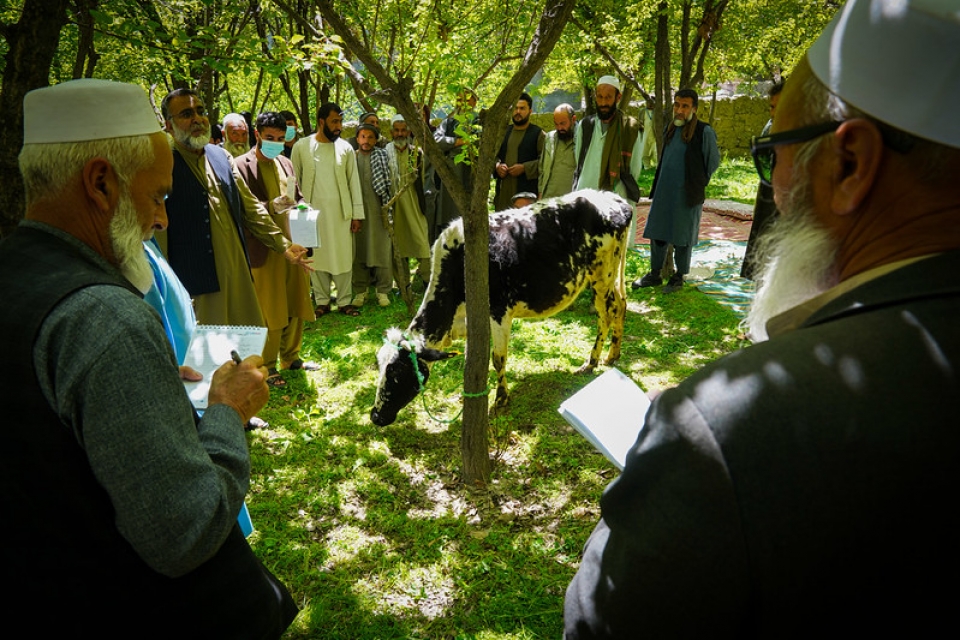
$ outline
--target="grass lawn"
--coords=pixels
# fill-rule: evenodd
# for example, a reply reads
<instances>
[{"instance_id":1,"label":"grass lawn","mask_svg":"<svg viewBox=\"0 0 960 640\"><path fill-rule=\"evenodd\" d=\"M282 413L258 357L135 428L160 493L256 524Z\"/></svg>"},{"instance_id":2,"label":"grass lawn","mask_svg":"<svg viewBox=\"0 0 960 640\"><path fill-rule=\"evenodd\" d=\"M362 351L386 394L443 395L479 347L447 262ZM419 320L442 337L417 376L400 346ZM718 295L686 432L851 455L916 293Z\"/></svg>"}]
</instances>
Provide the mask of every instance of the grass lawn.
<instances>
[{"instance_id":1,"label":"grass lawn","mask_svg":"<svg viewBox=\"0 0 960 640\"><path fill-rule=\"evenodd\" d=\"M573 374L588 353L596 328L588 291L570 309L548 320L515 322L508 362L511 405L491 422L492 455L496 462L491 486L480 489L460 484L459 421L448 421L458 414L463 358L436 363L424 395L402 411L396 423L381 429L369 422L377 375L375 356L387 327L408 325L405 307L397 297L387 309L368 304L359 319L332 314L307 325L303 357L322 364L318 372L285 372L287 387L272 390L269 405L260 414L271 426L249 435L253 474L247 501L256 529L250 540L259 557L288 585L303 610L287 638L338 638L509 639L556 638L561 635L563 594L577 567L581 549L599 516L598 497L618 472L556 413L559 403L593 378ZM737 316L689 286L670 296L653 289L630 293L620 368L648 391L672 386L702 365L741 346ZM636 252L630 252L626 274L630 280L648 269Z\"/></svg>"}]
</instances>

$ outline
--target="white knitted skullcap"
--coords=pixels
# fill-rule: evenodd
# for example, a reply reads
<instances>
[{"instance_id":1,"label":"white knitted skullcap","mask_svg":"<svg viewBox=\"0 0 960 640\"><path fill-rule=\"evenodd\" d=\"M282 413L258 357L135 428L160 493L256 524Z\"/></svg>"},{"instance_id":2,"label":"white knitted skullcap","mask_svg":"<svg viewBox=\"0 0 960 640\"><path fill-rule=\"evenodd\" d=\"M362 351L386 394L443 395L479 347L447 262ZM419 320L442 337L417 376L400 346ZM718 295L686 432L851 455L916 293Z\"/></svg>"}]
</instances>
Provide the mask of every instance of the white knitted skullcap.
<instances>
[{"instance_id":1,"label":"white knitted skullcap","mask_svg":"<svg viewBox=\"0 0 960 640\"><path fill-rule=\"evenodd\" d=\"M605 75L600 78L597 82L598 86L604 84L612 86L619 92L621 91L621 84L619 80L616 76L610 75Z\"/></svg>"},{"instance_id":2,"label":"white knitted skullcap","mask_svg":"<svg viewBox=\"0 0 960 640\"><path fill-rule=\"evenodd\" d=\"M162 130L143 89L135 85L98 79L78 79L31 91L24 98L24 144L38 144L76 142L153 134Z\"/></svg>"},{"instance_id":3,"label":"white knitted skullcap","mask_svg":"<svg viewBox=\"0 0 960 640\"><path fill-rule=\"evenodd\" d=\"M922 138L953 147L960 147L960 120L948 111L960 103L960 0L849 0L809 50L807 56L813 72L831 91L853 106L885 123Z\"/></svg>"}]
</instances>

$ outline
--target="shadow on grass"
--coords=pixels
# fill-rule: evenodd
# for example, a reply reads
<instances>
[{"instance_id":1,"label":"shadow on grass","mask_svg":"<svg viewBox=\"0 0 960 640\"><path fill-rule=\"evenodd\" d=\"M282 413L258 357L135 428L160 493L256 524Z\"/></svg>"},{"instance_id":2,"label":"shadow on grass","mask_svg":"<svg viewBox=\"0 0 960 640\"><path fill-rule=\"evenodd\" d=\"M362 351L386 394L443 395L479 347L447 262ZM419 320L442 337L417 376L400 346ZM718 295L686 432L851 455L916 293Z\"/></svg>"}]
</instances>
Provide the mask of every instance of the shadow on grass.
<instances>
[{"instance_id":1,"label":"shadow on grass","mask_svg":"<svg viewBox=\"0 0 960 640\"><path fill-rule=\"evenodd\" d=\"M588 291L566 311L546 320L515 322L507 367L511 404L491 418L490 441L496 464L492 483L482 492L460 484L460 421L443 422L458 415L463 376L463 357L436 363L424 394L401 412L396 423L381 429L368 421L377 379L376 356L385 329L410 323L400 301L387 308L365 307L359 319L332 314L309 324L302 356L322 364L319 372L283 372L288 385L273 391L263 415L271 427L249 435L253 473L248 502L256 530L251 541L258 555L289 587L304 610L287 638L555 638L561 634L563 593L575 570L582 546L597 520L599 493L616 474L612 467L556 413L560 402L593 379L594 375L575 375L594 341L596 321ZM648 390L670 384L729 349L736 316L691 288L668 296L656 291L630 292L622 356L617 365ZM627 273L638 273L643 266L633 256Z\"/></svg>"}]
</instances>

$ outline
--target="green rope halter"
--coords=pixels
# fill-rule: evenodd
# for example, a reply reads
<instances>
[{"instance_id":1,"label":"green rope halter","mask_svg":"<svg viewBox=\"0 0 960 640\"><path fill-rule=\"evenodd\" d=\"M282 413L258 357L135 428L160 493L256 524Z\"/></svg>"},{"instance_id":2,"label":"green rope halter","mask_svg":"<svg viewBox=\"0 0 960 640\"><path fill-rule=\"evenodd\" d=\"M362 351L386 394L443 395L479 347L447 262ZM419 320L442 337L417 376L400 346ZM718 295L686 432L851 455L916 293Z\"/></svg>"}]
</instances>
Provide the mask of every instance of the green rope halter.
<instances>
[{"instance_id":1,"label":"green rope halter","mask_svg":"<svg viewBox=\"0 0 960 640\"><path fill-rule=\"evenodd\" d=\"M462 405L456 415L449 419L440 418L434 415L427 406L424 390L425 390L425 380L423 374L420 372L418 358L414 349L405 349L402 345L405 341L408 345L412 345L412 338L405 334L401 334L402 340L397 344L392 343L384 337L384 343L393 345L400 351L406 350L409 354L418 382L419 387L418 392L421 397L424 410L430 418L436 422L443 424L448 424L454 422L462 415L463 409ZM469 393L464 390L461 394L466 398L486 397L489 393L490 389L489 385L481 392L473 393Z\"/></svg>"}]
</instances>

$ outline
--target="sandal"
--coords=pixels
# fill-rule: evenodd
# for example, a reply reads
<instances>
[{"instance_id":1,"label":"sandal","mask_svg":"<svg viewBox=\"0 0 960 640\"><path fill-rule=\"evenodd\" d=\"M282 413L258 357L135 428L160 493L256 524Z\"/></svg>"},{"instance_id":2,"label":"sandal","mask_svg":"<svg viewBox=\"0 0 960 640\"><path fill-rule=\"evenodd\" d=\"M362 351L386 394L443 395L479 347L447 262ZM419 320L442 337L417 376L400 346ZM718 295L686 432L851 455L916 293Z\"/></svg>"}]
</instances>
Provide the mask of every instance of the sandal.
<instances>
[{"instance_id":1,"label":"sandal","mask_svg":"<svg viewBox=\"0 0 960 640\"><path fill-rule=\"evenodd\" d=\"M290 363L287 369L291 370L295 370L316 371L320 369L320 365L315 362L311 361L304 361L300 359L296 359Z\"/></svg>"},{"instance_id":2,"label":"sandal","mask_svg":"<svg viewBox=\"0 0 960 640\"><path fill-rule=\"evenodd\" d=\"M269 423L266 421L254 415L244 426L244 431L250 431L258 429L264 429L269 427Z\"/></svg>"},{"instance_id":3,"label":"sandal","mask_svg":"<svg viewBox=\"0 0 960 640\"><path fill-rule=\"evenodd\" d=\"M318 318L330 312L331 309L329 304L324 305L318 305L315 310L315 316Z\"/></svg>"},{"instance_id":4,"label":"sandal","mask_svg":"<svg viewBox=\"0 0 960 640\"><path fill-rule=\"evenodd\" d=\"M345 305L339 309L340 313L348 316L355 317L359 316L360 312L355 306L351 305Z\"/></svg>"},{"instance_id":5,"label":"sandal","mask_svg":"<svg viewBox=\"0 0 960 640\"><path fill-rule=\"evenodd\" d=\"M277 388L286 386L286 382L275 368L268 369L268 375L266 379L266 383L272 387Z\"/></svg>"}]
</instances>

